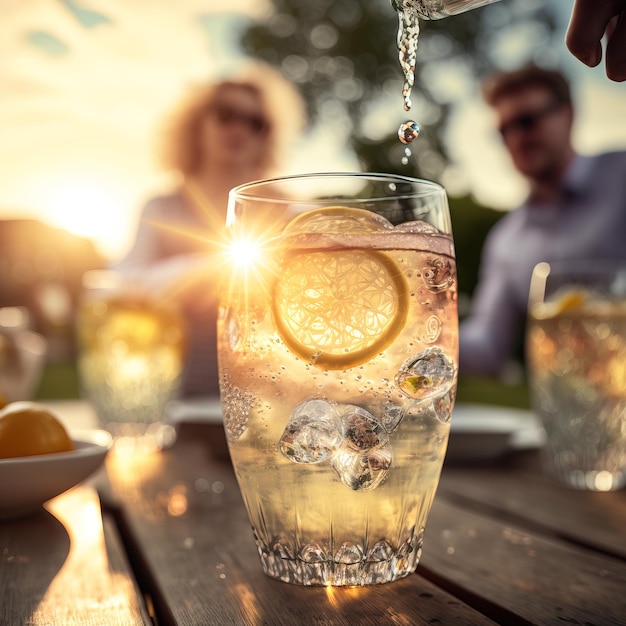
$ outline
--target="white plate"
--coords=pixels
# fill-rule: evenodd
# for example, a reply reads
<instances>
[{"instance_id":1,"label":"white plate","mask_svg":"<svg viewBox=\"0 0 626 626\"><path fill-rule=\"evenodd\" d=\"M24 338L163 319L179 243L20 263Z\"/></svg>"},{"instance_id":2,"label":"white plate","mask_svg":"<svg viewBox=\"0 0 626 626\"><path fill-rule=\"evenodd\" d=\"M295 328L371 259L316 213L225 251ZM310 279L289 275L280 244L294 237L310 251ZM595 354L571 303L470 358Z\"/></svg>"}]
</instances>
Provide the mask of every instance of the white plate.
<instances>
[{"instance_id":1,"label":"white plate","mask_svg":"<svg viewBox=\"0 0 626 626\"><path fill-rule=\"evenodd\" d=\"M496 459L513 450L540 448L545 443L545 432L538 417L531 411L490 405L460 403L455 406L452 417L450 437L446 459L452 461L472 461Z\"/></svg>"},{"instance_id":2,"label":"white plate","mask_svg":"<svg viewBox=\"0 0 626 626\"><path fill-rule=\"evenodd\" d=\"M205 396L191 399L182 399L171 401L167 406L165 410L167 421L172 424L177 424L181 422L217 424L222 424L223 422L220 398L212 396Z\"/></svg>"},{"instance_id":3,"label":"white plate","mask_svg":"<svg viewBox=\"0 0 626 626\"><path fill-rule=\"evenodd\" d=\"M537 416L531 411L491 405L459 403L455 407L452 418L450 436L446 458L451 461L467 461L492 460L500 457L512 450L537 448L543 445L545 438L545 433ZM219 397L199 397L192 399L182 399L171 402L166 409L168 421L173 424L184 422L218 424L223 422Z\"/></svg>"},{"instance_id":4,"label":"white plate","mask_svg":"<svg viewBox=\"0 0 626 626\"><path fill-rule=\"evenodd\" d=\"M71 433L76 450L60 453L4 459L0 459L0 519L16 517L32 512L40 508L42 504L78 484L101 466L111 445L111 436L104 431L94 431Z\"/></svg>"}]
</instances>

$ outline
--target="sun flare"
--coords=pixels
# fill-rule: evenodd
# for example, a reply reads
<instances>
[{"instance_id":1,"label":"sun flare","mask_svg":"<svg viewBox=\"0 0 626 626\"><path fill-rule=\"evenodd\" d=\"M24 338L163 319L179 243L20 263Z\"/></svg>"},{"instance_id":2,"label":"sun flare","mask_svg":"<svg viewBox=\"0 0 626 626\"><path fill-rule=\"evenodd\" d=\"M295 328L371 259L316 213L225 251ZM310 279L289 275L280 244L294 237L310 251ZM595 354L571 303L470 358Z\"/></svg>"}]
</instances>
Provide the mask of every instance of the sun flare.
<instances>
[{"instance_id":1,"label":"sun flare","mask_svg":"<svg viewBox=\"0 0 626 626\"><path fill-rule=\"evenodd\" d=\"M250 239L236 239L230 243L229 250L229 257L234 266L238 268L249 268L254 266L259 260L261 256L261 246L260 242Z\"/></svg>"},{"instance_id":2,"label":"sun flare","mask_svg":"<svg viewBox=\"0 0 626 626\"><path fill-rule=\"evenodd\" d=\"M110 210L114 200L108 195L106 190L93 186L77 184L61 186L51 191L49 203L51 220L57 225L77 235L94 238L103 230L108 230L114 225L112 220L116 218L115 211Z\"/></svg>"}]
</instances>

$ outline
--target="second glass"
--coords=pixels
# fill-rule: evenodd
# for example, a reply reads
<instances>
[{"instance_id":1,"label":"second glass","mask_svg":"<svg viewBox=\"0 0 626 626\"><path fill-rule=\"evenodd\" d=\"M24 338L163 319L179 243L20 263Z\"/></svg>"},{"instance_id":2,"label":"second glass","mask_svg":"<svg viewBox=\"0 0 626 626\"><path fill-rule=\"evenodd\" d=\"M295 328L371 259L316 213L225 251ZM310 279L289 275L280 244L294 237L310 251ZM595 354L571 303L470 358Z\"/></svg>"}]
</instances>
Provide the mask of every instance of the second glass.
<instances>
[{"instance_id":1,"label":"second glass","mask_svg":"<svg viewBox=\"0 0 626 626\"><path fill-rule=\"evenodd\" d=\"M528 363L533 405L543 422L548 437L543 459L549 472L570 487L600 491L609 491L626 487L626 265L617 261L602 261L586 260L557 263L540 263L534 268L529 299L529 322L527 338Z\"/></svg>"},{"instance_id":2,"label":"second glass","mask_svg":"<svg viewBox=\"0 0 626 626\"><path fill-rule=\"evenodd\" d=\"M185 330L183 320L174 302L154 291L150 293L139 284L126 280L116 271L94 270L86 273L83 278L83 292L77 318L77 335L79 350L78 367L83 393L93 406L101 425L113 435L115 452L155 451L172 444L175 438L174 428L166 421L165 406L177 396L183 365L185 345Z\"/></svg>"},{"instance_id":3,"label":"second glass","mask_svg":"<svg viewBox=\"0 0 626 626\"><path fill-rule=\"evenodd\" d=\"M225 427L232 461L252 525L265 574L287 582L308 585L362 585L389 582L414 572L421 553L425 524L436 490L446 448L456 387L458 331L456 269L447 200L444 190L434 183L396 176L369 174L320 174L259 181L232 190L227 218L231 240L230 283L224 291L218 327L220 382Z\"/></svg>"}]
</instances>

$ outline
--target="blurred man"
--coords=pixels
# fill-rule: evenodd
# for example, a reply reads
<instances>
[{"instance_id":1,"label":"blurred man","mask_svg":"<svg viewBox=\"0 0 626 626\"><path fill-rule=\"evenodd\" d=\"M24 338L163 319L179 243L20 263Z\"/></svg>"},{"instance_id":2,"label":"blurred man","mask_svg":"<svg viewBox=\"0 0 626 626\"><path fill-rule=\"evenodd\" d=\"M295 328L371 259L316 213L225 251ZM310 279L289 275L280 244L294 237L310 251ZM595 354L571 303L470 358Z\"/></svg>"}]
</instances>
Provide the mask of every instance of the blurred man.
<instances>
[{"instance_id":1,"label":"blurred man","mask_svg":"<svg viewBox=\"0 0 626 626\"><path fill-rule=\"evenodd\" d=\"M511 358L523 335L531 273L536 263L543 261L586 259L626 260L626 151L587 156L576 154L571 139L574 114L568 83L560 73L530 66L514 72L497 75L484 84L484 97L495 113L499 132L516 168L529 183L529 195L523 204L500 220L488 234L483 251L478 285L475 292L470 315L461 325L460 344L460 367L462 373L498 376Z\"/></svg>"}]
</instances>

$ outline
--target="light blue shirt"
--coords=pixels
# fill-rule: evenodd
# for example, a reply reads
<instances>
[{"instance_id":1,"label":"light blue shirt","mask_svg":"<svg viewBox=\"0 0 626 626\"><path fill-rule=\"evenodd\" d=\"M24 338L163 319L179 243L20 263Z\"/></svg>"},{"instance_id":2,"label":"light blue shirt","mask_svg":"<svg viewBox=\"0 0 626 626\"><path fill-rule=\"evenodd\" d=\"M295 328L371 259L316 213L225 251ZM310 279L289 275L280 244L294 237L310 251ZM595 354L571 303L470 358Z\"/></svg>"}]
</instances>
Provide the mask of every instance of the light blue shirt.
<instances>
[{"instance_id":1,"label":"light blue shirt","mask_svg":"<svg viewBox=\"0 0 626 626\"><path fill-rule=\"evenodd\" d=\"M626 261L626 150L588 157L577 155L566 172L559 200L553 204L533 203L530 199L498 221L488 234L483 250L478 285L474 293L470 314L463 322L460 329L460 370L462 374L498 375L511 357L515 342L524 330L531 274L535 265L542 261L552 262L560 260L597 259Z\"/></svg>"}]
</instances>

